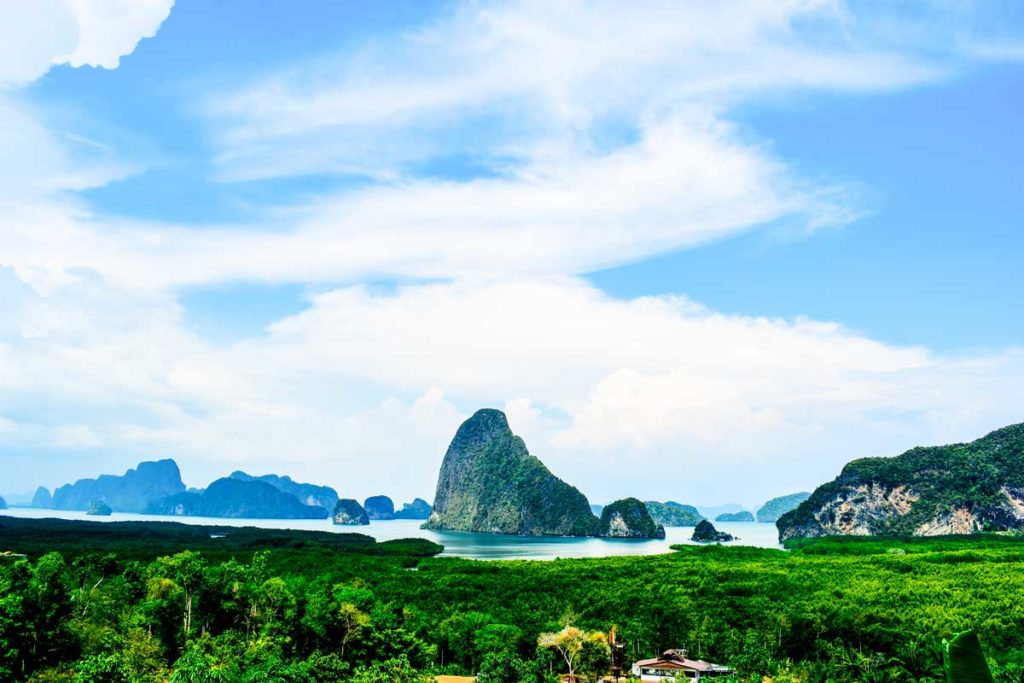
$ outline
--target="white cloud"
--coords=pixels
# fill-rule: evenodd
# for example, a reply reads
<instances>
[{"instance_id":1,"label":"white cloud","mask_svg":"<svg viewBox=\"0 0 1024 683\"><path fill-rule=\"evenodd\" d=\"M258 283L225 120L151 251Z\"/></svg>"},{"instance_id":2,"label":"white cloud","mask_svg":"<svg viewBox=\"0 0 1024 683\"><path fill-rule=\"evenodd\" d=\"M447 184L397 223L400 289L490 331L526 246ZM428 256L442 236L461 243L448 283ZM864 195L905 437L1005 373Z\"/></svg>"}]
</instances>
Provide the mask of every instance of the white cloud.
<instances>
[{"instance_id":1,"label":"white cloud","mask_svg":"<svg viewBox=\"0 0 1024 683\"><path fill-rule=\"evenodd\" d=\"M539 140L576 139L591 142L601 126L613 122L643 128L686 105L724 105L767 90L815 88L857 91L887 89L934 78L941 72L926 59L904 54L893 41L880 41L871 26L853 22L840 3L798 0L781 2L648 2L641 4L602 2L523 2L463 4L432 26L368 46L363 52L294 67L235 93L219 93L207 106L222 143L221 160L229 177L255 177L321 171L395 173L405 161L464 148L481 155L528 152ZM501 121L482 138L471 126L480 119ZM366 155L366 140L377 154Z\"/></svg>"},{"instance_id":2,"label":"white cloud","mask_svg":"<svg viewBox=\"0 0 1024 683\"><path fill-rule=\"evenodd\" d=\"M119 65L120 58L131 53L141 39L153 36L169 14L174 0L33 0L29 2L7 2L0 4L0 88L27 84L43 75L54 65L69 64L74 67L91 66L113 69Z\"/></svg>"},{"instance_id":3,"label":"white cloud","mask_svg":"<svg viewBox=\"0 0 1024 683\"><path fill-rule=\"evenodd\" d=\"M1024 351L948 357L922 348L889 346L828 323L720 315L675 296L615 300L577 279L470 282L409 286L387 294L352 286L316 295L309 310L274 324L265 335L221 349L183 332L174 301L155 298L131 303L133 294L98 283L62 285L44 297L24 286L0 344L0 410L49 400L51 410L4 439L56 447L74 440L124 455L126 465L143 454L174 455L181 462L191 483L199 484L238 467L266 471L286 469L295 476L330 483L358 497L384 491L403 499L431 494L440 460L459 421L478 406L503 407L534 453L598 501L626 493L676 498L696 496L727 476L731 493L753 500L791 485L812 486L854 456L895 453L910 445L968 439L1020 418L1014 398L1024 376Z\"/></svg>"}]
</instances>

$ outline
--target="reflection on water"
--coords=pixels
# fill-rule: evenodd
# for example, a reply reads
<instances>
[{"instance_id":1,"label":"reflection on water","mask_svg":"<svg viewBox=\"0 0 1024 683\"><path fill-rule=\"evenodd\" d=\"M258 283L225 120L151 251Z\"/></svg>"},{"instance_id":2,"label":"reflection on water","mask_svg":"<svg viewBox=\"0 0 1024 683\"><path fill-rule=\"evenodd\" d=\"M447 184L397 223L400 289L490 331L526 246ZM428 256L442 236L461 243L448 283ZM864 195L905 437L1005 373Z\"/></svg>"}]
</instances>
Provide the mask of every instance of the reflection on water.
<instances>
[{"instance_id":1,"label":"reflection on water","mask_svg":"<svg viewBox=\"0 0 1024 683\"><path fill-rule=\"evenodd\" d=\"M235 519L114 513L108 517L89 516L82 512L12 508L0 514L14 517L76 519L105 522L128 521L160 521L227 526L253 526L262 528L364 533L382 541L401 538L425 538L441 544L445 547L443 555L477 559L541 559L651 555L669 552L672 544L694 544L689 540L694 527L667 528L665 540L645 540L574 538L526 537L458 532L438 532L419 529L420 522L414 520L373 521L367 526L336 526L328 520L291 520ZM779 548L776 525L755 522L735 523L716 523L716 528L738 537L732 544L772 548Z\"/></svg>"}]
</instances>

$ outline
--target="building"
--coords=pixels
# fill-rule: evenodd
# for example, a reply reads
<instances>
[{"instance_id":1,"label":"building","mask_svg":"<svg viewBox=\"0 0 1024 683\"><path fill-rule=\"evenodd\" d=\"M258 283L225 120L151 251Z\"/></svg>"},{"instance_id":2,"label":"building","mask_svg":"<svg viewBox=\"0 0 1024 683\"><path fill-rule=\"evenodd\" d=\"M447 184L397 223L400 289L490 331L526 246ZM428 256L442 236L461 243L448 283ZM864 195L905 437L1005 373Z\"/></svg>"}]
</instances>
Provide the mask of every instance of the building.
<instances>
[{"instance_id":1,"label":"building","mask_svg":"<svg viewBox=\"0 0 1024 683\"><path fill-rule=\"evenodd\" d=\"M660 657L635 662L631 670L632 675L645 682L673 681L680 674L695 681L729 675L733 673L731 668L701 660L692 660L687 657L687 650L667 650Z\"/></svg>"}]
</instances>

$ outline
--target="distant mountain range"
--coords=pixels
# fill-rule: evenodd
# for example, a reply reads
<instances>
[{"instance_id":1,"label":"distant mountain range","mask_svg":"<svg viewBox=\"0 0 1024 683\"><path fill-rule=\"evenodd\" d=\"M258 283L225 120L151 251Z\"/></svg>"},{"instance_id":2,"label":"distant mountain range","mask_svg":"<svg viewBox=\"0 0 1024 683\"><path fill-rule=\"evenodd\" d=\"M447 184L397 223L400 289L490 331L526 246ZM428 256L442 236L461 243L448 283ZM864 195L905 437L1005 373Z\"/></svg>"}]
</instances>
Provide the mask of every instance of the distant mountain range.
<instances>
[{"instance_id":1,"label":"distant mountain range","mask_svg":"<svg viewBox=\"0 0 1024 683\"><path fill-rule=\"evenodd\" d=\"M95 479L84 479L59 487L52 495L51 505L53 509L86 511L93 501L102 501L116 512L144 512L152 501L186 491L178 467L174 460L165 459L157 461L140 463L135 469L130 469L120 476L103 475Z\"/></svg>"},{"instance_id":2,"label":"distant mountain range","mask_svg":"<svg viewBox=\"0 0 1024 683\"><path fill-rule=\"evenodd\" d=\"M238 470L202 489L185 489L178 466L173 459L143 462L123 475L102 475L94 479L84 479L60 487L51 495L47 488L40 486L31 498L32 508L86 511L90 509L165 515L266 519L325 519L333 515L340 499L336 490L328 486L297 482L286 476L271 474L255 476ZM430 504L418 497L396 512L388 496L373 496L367 502L376 505L374 519L427 519L431 510Z\"/></svg>"}]
</instances>

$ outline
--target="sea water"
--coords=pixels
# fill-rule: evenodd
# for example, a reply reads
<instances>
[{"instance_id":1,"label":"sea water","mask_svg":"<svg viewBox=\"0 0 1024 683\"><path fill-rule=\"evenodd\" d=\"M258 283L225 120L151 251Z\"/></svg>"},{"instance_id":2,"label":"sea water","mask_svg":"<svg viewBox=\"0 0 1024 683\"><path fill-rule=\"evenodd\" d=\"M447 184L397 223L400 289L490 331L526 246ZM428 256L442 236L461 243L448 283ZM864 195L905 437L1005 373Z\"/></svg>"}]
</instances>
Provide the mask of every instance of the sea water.
<instances>
[{"instance_id":1,"label":"sea water","mask_svg":"<svg viewBox=\"0 0 1024 683\"><path fill-rule=\"evenodd\" d=\"M671 552L670 546L677 544L696 545L690 538L694 527L671 527L666 529L666 538L649 540L549 537L528 537L478 533L422 530L420 520L400 520L372 521L369 525L351 526L334 524L329 520L239 519L115 513L104 517L87 515L83 512L21 508L10 508L0 513L6 516L37 519L52 518L101 522L136 521L159 521L201 525L251 527L367 534L380 541L404 538L424 538L445 546L443 556L493 560L524 559L537 560L565 558L656 555ZM779 549L777 529L774 524L750 522L717 522L715 528L731 534L738 539L726 545L740 545Z\"/></svg>"}]
</instances>

